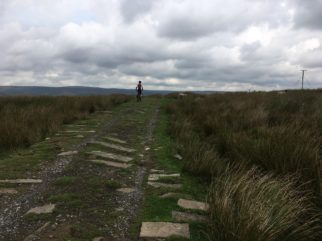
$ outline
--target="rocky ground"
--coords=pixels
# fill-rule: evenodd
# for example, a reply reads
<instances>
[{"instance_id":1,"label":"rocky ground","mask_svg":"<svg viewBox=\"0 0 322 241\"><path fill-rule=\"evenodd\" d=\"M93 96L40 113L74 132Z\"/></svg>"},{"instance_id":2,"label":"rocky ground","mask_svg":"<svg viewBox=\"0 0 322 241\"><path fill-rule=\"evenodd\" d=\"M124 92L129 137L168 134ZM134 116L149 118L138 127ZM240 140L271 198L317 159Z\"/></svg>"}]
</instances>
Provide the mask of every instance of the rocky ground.
<instances>
[{"instance_id":1,"label":"rocky ground","mask_svg":"<svg viewBox=\"0 0 322 241\"><path fill-rule=\"evenodd\" d=\"M180 172L180 155L173 156L172 150L160 141L155 133L156 121L160 122L160 99L148 98L141 103L129 102L111 110L95 112L89 119L77 121L70 125L66 125L58 132L26 150L21 150L4 157L0 160L0 241L13 241L51 240L60 241L90 241L107 240L124 241L155 238L160 241L173 236L181 236L182 239L203 240L200 235L190 234L189 223L204 223L207 219L204 214L207 210L207 204L190 200L200 196L193 193L202 193L199 186L192 182L190 177L182 176ZM171 168L167 168L174 159L177 163ZM161 155L172 156L169 160ZM167 138L163 131L163 137Z\"/></svg>"},{"instance_id":2,"label":"rocky ground","mask_svg":"<svg viewBox=\"0 0 322 241\"><path fill-rule=\"evenodd\" d=\"M6 241L37 240L91 240L96 237L102 236L111 240L131 240L130 226L138 211L143 197L142 184L148 168L150 145L153 140L152 135L159 108L157 101L153 99L139 104L132 102L109 111L103 111L95 114L90 119L64 126L62 131L46 139L46 146L51 146L54 151L52 160L43 160L38 163L20 176L13 177L12 173L1 175L0 214L0 240ZM33 158L33 153L40 152L35 144L29 152L18 155L21 161L28 161ZM31 210L45 205L52 205L52 210L42 210L38 213ZM116 156L114 159L94 155L96 151ZM126 163L119 157L127 157L131 160Z\"/></svg>"}]
</instances>

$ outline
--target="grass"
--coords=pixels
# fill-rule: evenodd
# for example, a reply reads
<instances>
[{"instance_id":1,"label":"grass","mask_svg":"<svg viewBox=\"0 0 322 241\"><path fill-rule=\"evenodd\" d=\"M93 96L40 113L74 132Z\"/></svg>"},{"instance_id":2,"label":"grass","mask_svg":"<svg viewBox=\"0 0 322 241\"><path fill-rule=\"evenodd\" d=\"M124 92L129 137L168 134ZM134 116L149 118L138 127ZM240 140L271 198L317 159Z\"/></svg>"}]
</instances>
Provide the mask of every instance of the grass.
<instances>
[{"instance_id":1,"label":"grass","mask_svg":"<svg viewBox=\"0 0 322 241\"><path fill-rule=\"evenodd\" d=\"M212 224L211 232L212 237L219 241L233 240L248 241L258 241L275 240L288 241L299 240L297 241L317 240L322 235L319 217L315 208L309 201L310 197L302 193L297 192L293 186L295 182L290 177L280 178L275 178L271 175L263 175L257 169L252 169L247 171L239 169L233 170L227 169L223 174L215 178L210 189L209 197L210 209Z\"/></svg>"},{"instance_id":2,"label":"grass","mask_svg":"<svg viewBox=\"0 0 322 241\"><path fill-rule=\"evenodd\" d=\"M159 114L154 133L155 139L151 149L155 150L153 158L154 162L152 168L164 170L169 173L181 173L181 178L161 178L161 182L165 181L170 183L181 182L183 187L179 190L175 190L162 188L155 189L148 186L142 212L139 218L132 228L133 236L136 236L141 223L144 221L163 221L175 222L172 217L171 211L183 211L177 204L178 198L160 198L160 195L169 192L178 192L197 200L205 200L206 198L208 184L201 178L194 177L186 172L182 172L183 168L183 162L178 160L174 156L176 153L176 143L169 135L168 131L169 125L169 120L164 108L169 101L169 99L162 99L161 102L162 107ZM207 225L203 224L190 224L191 240L197 241L205 240L205 233L201 230L207 230ZM179 237L172 237L167 240L187 240Z\"/></svg>"},{"instance_id":3,"label":"grass","mask_svg":"<svg viewBox=\"0 0 322 241\"><path fill-rule=\"evenodd\" d=\"M76 177L68 176L64 176L59 178L54 182L54 185L61 187L73 185L76 181L77 179Z\"/></svg>"},{"instance_id":4,"label":"grass","mask_svg":"<svg viewBox=\"0 0 322 241\"><path fill-rule=\"evenodd\" d=\"M293 91L282 95L275 93L232 93L203 96L199 95L189 95L184 99L176 100L172 94L172 100L167 107L167 112L171 117L170 130L171 136L175 138L180 152L183 157L183 169L195 176L207 176L207 182L211 184L208 195L211 219L210 220L211 232L208 232L208 240L225 241L252 241L271 240L278 241L297 240L316 241L322 236L321 182L322 113L319 107L322 102L321 91Z\"/></svg>"},{"instance_id":5,"label":"grass","mask_svg":"<svg viewBox=\"0 0 322 241\"><path fill-rule=\"evenodd\" d=\"M113 95L109 96L63 97L0 97L0 120L1 124L0 129L0 152L6 151L22 147L27 147L43 139L60 129L62 124L68 124L78 119L84 119L85 117L99 109L108 109L129 100L129 97L121 95Z\"/></svg>"}]
</instances>

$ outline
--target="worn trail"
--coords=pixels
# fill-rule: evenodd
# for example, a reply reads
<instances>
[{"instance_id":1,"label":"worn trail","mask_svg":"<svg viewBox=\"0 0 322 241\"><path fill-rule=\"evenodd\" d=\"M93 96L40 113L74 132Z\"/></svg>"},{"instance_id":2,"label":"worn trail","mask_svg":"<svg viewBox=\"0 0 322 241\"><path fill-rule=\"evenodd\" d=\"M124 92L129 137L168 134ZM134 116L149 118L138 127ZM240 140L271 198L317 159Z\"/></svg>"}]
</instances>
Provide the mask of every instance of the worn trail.
<instances>
[{"instance_id":1,"label":"worn trail","mask_svg":"<svg viewBox=\"0 0 322 241\"><path fill-rule=\"evenodd\" d=\"M150 149L153 139L153 132L158 113L158 101L153 99L146 99L141 103L131 102L109 111L104 111L94 114L89 120L79 121L71 125L66 125L61 131L46 139L43 145L52 147L55 151L51 161L45 160L32 170L26 170L23 176L12 178L13 174L8 173L8 177L1 177L0 190L0 241L43 240L94 240L99 237L103 237L107 240L135 240L131 231L131 223L135 220L141 205L144 193L142 186L147 174L150 157ZM34 156L26 156L18 157L27 161ZM38 149L30 153L37 153ZM14 170L14 166L8 169Z\"/></svg>"}]
</instances>

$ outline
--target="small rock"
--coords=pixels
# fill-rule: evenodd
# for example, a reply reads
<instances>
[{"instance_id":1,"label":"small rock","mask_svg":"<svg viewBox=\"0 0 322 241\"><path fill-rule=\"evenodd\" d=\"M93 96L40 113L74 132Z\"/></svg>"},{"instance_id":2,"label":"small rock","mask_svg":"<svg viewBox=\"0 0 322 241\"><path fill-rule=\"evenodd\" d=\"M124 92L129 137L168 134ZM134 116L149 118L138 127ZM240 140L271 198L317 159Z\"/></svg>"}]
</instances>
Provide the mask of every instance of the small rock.
<instances>
[{"instance_id":1,"label":"small rock","mask_svg":"<svg viewBox=\"0 0 322 241\"><path fill-rule=\"evenodd\" d=\"M182 160L183 158L181 155L177 154L173 156L175 157L175 158L179 160Z\"/></svg>"},{"instance_id":2,"label":"small rock","mask_svg":"<svg viewBox=\"0 0 322 241\"><path fill-rule=\"evenodd\" d=\"M36 214L43 214L52 213L55 208L56 205L54 204L49 204L42 206L33 208L28 211L27 214L31 213Z\"/></svg>"}]
</instances>

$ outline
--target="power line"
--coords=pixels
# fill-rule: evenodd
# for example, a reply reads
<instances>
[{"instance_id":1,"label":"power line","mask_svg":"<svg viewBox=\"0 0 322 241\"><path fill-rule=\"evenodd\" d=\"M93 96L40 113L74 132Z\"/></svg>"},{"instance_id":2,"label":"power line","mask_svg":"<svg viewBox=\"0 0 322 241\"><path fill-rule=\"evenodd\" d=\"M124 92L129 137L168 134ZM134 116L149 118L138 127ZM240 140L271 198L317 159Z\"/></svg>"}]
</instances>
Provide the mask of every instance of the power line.
<instances>
[{"instance_id":1,"label":"power line","mask_svg":"<svg viewBox=\"0 0 322 241\"><path fill-rule=\"evenodd\" d=\"M301 70L302 74L302 91L304 88L304 78L305 72L308 70Z\"/></svg>"}]
</instances>

